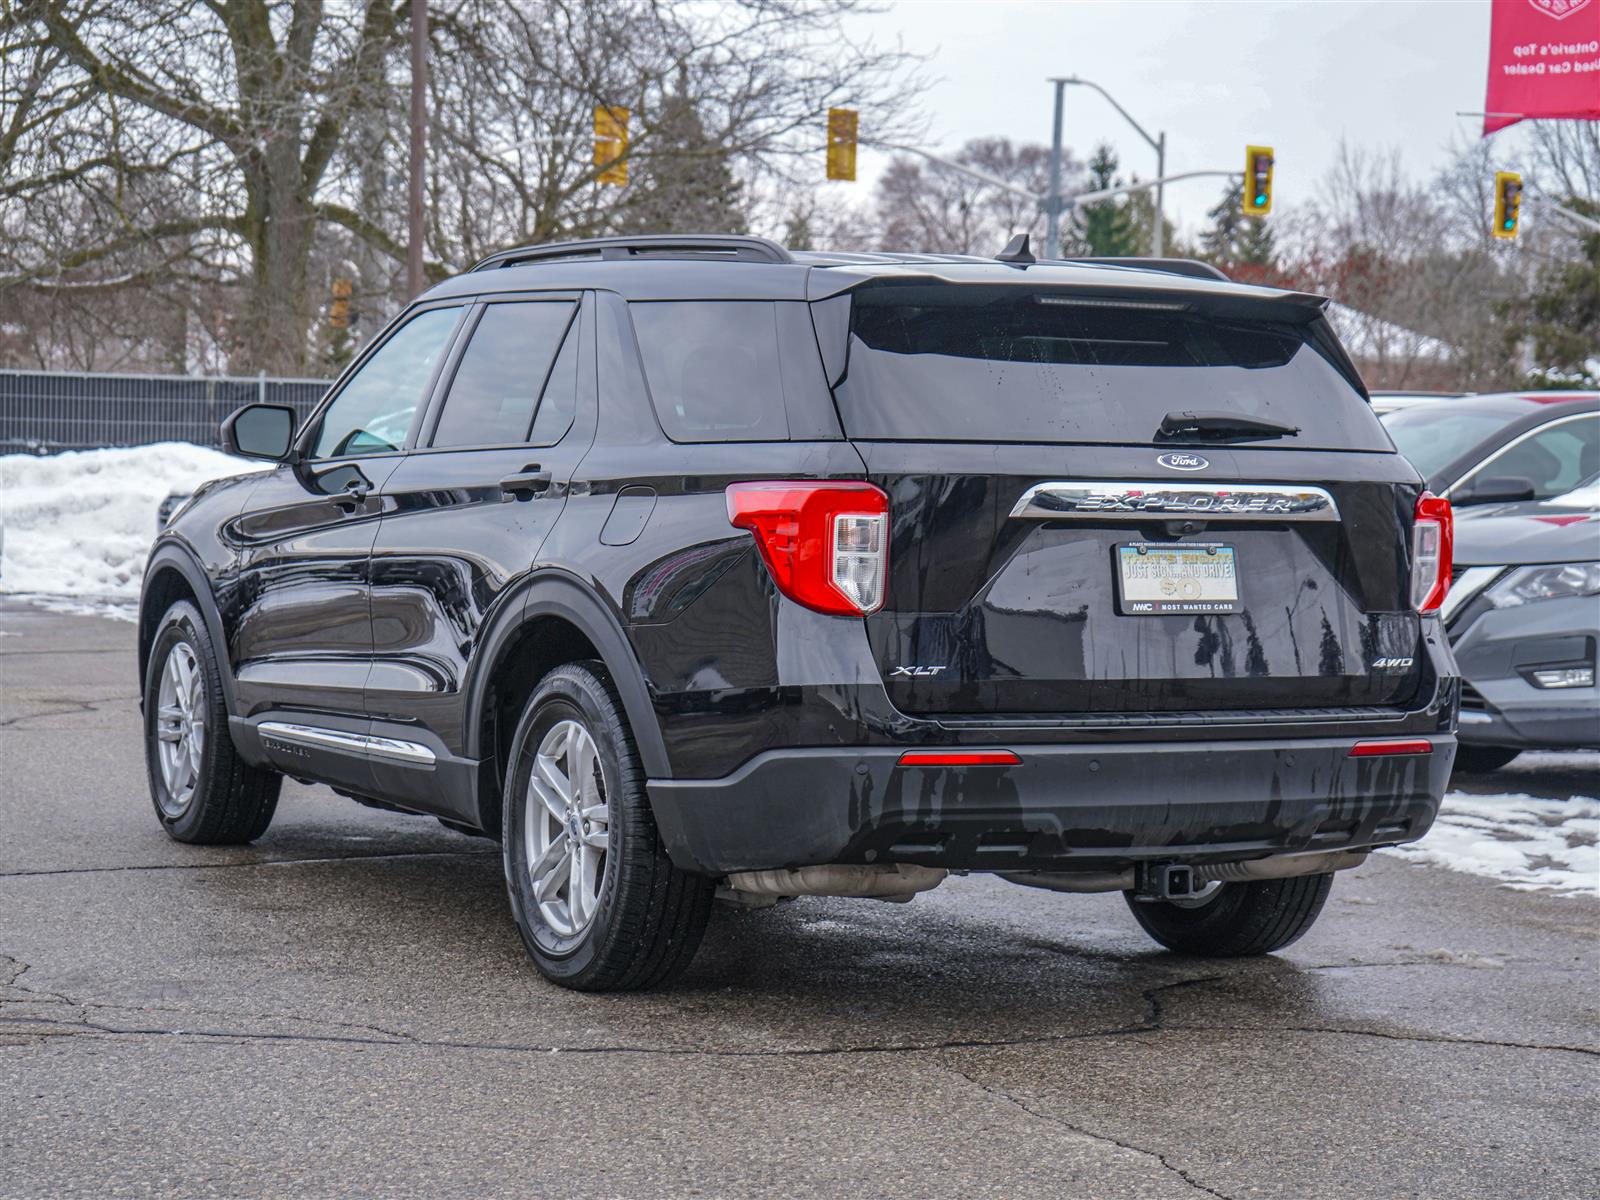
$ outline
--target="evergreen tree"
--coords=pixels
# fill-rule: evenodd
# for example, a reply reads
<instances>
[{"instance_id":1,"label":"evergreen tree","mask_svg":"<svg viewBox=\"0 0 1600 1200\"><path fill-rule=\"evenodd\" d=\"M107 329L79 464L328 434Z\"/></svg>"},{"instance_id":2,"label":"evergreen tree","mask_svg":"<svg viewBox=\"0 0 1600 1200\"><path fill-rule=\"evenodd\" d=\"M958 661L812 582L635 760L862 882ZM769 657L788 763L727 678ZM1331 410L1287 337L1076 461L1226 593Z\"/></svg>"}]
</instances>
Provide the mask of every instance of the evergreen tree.
<instances>
[{"instance_id":1,"label":"evergreen tree","mask_svg":"<svg viewBox=\"0 0 1600 1200\"><path fill-rule=\"evenodd\" d=\"M1229 271L1234 277L1253 282L1266 282L1275 277L1277 264L1275 237L1272 227L1265 218L1245 215L1242 209L1242 185L1235 183L1227 187L1218 203L1207 212L1211 224L1201 235L1201 252L1205 259Z\"/></svg>"},{"instance_id":2,"label":"evergreen tree","mask_svg":"<svg viewBox=\"0 0 1600 1200\"><path fill-rule=\"evenodd\" d=\"M1537 275L1532 294L1504 301L1497 307L1507 322L1506 349L1515 357L1523 347L1530 352L1537 371L1526 381L1532 386L1569 387L1600 387L1600 234L1586 233L1577 240L1577 254L1546 265ZM1569 196L1562 204L1591 218L1600 218L1600 203Z\"/></svg>"},{"instance_id":3,"label":"evergreen tree","mask_svg":"<svg viewBox=\"0 0 1600 1200\"><path fill-rule=\"evenodd\" d=\"M1142 254L1148 246L1148 219L1143 234L1128 205L1121 198L1086 206L1082 210L1082 229L1075 236L1069 231L1067 241L1074 243L1073 252L1100 257L1121 257ZM1089 191L1100 191L1117 185L1116 172L1119 161L1110 145L1102 143L1089 163Z\"/></svg>"},{"instance_id":4,"label":"evergreen tree","mask_svg":"<svg viewBox=\"0 0 1600 1200\"><path fill-rule=\"evenodd\" d=\"M687 71L680 71L676 89L663 98L660 114L639 145L640 155L630 161L631 186L617 221L619 233L739 233L747 231L742 184L734 178L726 149L709 138L688 87Z\"/></svg>"}]
</instances>

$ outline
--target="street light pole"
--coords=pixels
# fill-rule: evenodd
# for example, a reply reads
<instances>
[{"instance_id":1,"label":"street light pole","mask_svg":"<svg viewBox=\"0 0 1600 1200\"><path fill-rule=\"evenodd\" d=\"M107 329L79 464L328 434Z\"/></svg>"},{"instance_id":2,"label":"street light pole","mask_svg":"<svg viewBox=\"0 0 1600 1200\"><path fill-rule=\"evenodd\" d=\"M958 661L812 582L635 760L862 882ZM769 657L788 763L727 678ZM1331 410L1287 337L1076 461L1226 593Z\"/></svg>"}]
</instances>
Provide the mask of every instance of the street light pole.
<instances>
[{"instance_id":1,"label":"street light pole","mask_svg":"<svg viewBox=\"0 0 1600 1200\"><path fill-rule=\"evenodd\" d=\"M1060 89L1065 83L1089 87L1100 93L1156 152L1158 157L1158 178L1163 177L1165 173L1166 140L1164 130L1157 138L1151 135L1100 85L1077 76L1072 76L1057 80L1058 114L1060 110ZM1153 256L1161 257L1164 246L1164 214L1162 188L1158 185L1156 191L1156 203L1151 240Z\"/></svg>"},{"instance_id":2,"label":"street light pole","mask_svg":"<svg viewBox=\"0 0 1600 1200\"><path fill-rule=\"evenodd\" d=\"M1053 80L1055 87L1053 130L1048 193L1046 199L1046 237L1042 257L1057 257L1060 252L1060 221L1061 199L1060 186L1063 146L1064 87L1066 80Z\"/></svg>"},{"instance_id":3,"label":"street light pole","mask_svg":"<svg viewBox=\"0 0 1600 1200\"><path fill-rule=\"evenodd\" d=\"M424 288L423 223L423 188L425 165L428 14L426 0L411 0L411 67L409 170L407 216L408 229L407 284L409 296L417 296Z\"/></svg>"}]
</instances>

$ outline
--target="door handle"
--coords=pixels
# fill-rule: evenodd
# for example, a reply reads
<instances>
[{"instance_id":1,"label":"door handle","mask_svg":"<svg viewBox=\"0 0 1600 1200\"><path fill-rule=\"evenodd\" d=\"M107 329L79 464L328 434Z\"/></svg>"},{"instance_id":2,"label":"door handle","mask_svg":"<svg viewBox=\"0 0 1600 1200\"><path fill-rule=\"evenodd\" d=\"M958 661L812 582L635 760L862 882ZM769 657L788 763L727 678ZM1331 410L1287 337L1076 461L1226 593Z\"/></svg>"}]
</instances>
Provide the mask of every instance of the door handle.
<instances>
[{"instance_id":1,"label":"door handle","mask_svg":"<svg viewBox=\"0 0 1600 1200\"><path fill-rule=\"evenodd\" d=\"M342 511L348 515L357 512L370 493L371 485L365 478L359 476L350 480L340 494L335 498L335 502Z\"/></svg>"},{"instance_id":2,"label":"door handle","mask_svg":"<svg viewBox=\"0 0 1600 1200\"><path fill-rule=\"evenodd\" d=\"M520 471L502 478L499 485L503 492L519 499L530 499L550 486L552 481L552 474L536 463L527 465Z\"/></svg>"}]
</instances>

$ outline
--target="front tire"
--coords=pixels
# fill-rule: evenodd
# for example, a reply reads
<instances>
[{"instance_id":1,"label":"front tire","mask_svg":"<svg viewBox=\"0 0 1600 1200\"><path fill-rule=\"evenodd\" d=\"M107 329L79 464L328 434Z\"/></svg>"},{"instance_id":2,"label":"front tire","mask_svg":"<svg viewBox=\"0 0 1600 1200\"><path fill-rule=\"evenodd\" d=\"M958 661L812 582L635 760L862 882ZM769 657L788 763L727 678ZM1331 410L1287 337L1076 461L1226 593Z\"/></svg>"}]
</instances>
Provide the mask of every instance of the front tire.
<instances>
[{"instance_id":1,"label":"front tire","mask_svg":"<svg viewBox=\"0 0 1600 1200\"><path fill-rule=\"evenodd\" d=\"M584 991L637 990L661 985L685 970L696 951L709 916L715 882L677 869L663 848L646 795L644 772L620 703L602 663L590 662L558 666L545 677L530 699L514 737L507 775L502 845L511 908L524 944L541 974L561 986Z\"/></svg>"},{"instance_id":2,"label":"front tire","mask_svg":"<svg viewBox=\"0 0 1600 1200\"><path fill-rule=\"evenodd\" d=\"M283 777L277 773L251 766L238 757L230 735L218 659L206 625L197 609L187 601L174 604L166 613L157 632L147 666L144 695L145 742L148 780L155 812L169 836L180 842L210 845L244 844L265 833L275 812Z\"/></svg>"},{"instance_id":3,"label":"front tire","mask_svg":"<svg viewBox=\"0 0 1600 1200\"><path fill-rule=\"evenodd\" d=\"M1200 904L1139 900L1132 891L1123 893L1136 920L1152 938L1169 950L1198 957L1247 957L1268 954L1292 944L1308 931L1324 907L1334 877L1331 873L1283 879L1224 884Z\"/></svg>"}]
</instances>

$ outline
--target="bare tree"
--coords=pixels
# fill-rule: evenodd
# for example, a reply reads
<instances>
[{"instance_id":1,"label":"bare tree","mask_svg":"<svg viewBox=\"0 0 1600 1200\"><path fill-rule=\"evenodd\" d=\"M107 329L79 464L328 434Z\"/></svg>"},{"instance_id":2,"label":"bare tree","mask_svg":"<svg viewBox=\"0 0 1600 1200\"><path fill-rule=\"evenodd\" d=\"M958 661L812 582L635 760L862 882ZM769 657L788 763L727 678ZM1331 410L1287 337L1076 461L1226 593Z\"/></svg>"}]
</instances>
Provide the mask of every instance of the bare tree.
<instances>
[{"instance_id":1,"label":"bare tree","mask_svg":"<svg viewBox=\"0 0 1600 1200\"><path fill-rule=\"evenodd\" d=\"M333 273L359 272L358 310L385 308L396 298L386 261L403 262L403 194L398 127L408 4L395 0L331 6L308 0L0 0L0 293L126 284L169 292L186 284L214 304L219 294L238 297L220 330L234 367L297 373L316 354L309 327ZM807 155L820 159L825 109L841 103L904 114L915 84L908 55L848 41L845 20L861 7L852 0L742 0L713 6L660 4L654 0L457 0L430 13L432 140L427 181L429 271L436 277L505 244L649 224L674 210L668 192L696 177L696 165L742 178L789 172ZM602 103L632 111L629 169L644 186L610 188L597 184L591 131L593 109Z\"/></svg>"},{"instance_id":2,"label":"bare tree","mask_svg":"<svg viewBox=\"0 0 1600 1200\"><path fill-rule=\"evenodd\" d=\"M894 158L878 183L876 199L883 247L933 252L994 254L1013 234L1032 233L1037 246L1044 220L1035 203L1022 196L929 161L902 155ZM1004 137L970 140L954 157L955 161L986 172L1041 195L1048 185L1049 150L1041 145L1017 145ZM1069 158L1063 167L1068 180L1082 176L1083 168Z\"/></svg>"}]
</instances>

